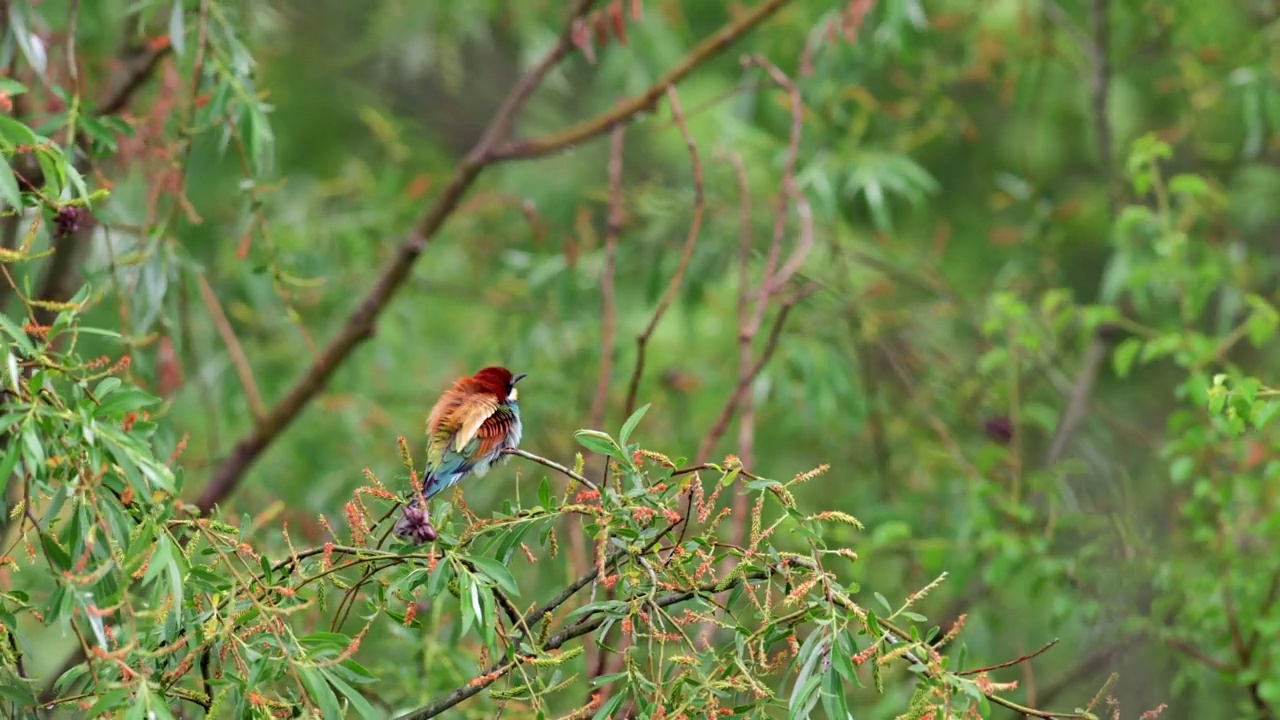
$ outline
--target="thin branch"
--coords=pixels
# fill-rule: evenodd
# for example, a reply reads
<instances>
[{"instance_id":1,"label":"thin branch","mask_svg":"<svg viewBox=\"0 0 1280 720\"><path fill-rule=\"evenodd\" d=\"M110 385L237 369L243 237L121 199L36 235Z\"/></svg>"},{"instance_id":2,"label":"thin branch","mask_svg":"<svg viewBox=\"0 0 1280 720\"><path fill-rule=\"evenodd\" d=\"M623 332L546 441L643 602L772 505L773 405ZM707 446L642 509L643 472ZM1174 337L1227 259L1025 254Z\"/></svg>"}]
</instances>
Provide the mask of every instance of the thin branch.
<instances>
[{"instance_id":1,"label":"thin branch","mask_svg":"<svg viewBox=\"0 0 1280 720\"><path fill-rule=\"evenodd\" d=\"M765 316L769 302L793 277L804 263L815 243L814 221L811 208L794 179L803 125L803 106L798 87L775 66L756 55L751 62L765 68L775 82L786 90L789 98L792 121L783 178L769 251L759 289L755 294L756 303L750 317L740 319L739 342L749 347L753 343ZM784 300L764 351L748 372L740 373L737 385L697 451L695 463L704 463L725 432L748 390L772 355L783 324L791 306L818 288L811 283L809 289ZM800 222L799 239L779 271L777 267L780 261L789 207L794 202Z\"/></svg>"},{"instance_id":2,"label":"thin branch","mask_svg":"<svg viewBox=\"0 0 1280 720\"><path fill-rule=\"evenodd\" d=\"M622 179L625 124L619 123L613 129L608 167L609 187L609 203L601 284L601 317L600 368L589 417L589 427L599 429L603 427L612 380L616 327L616 302L614 286L618 244L623 216ZM565 516L562 522L569 539L569 562L575 572L580 572L589 565L586 534L573 530L574 517ZM610 458L594 453L587 459L591 467L584 473L599 477L601 486L607 485ZM603 650L595 644L589 644L585 649L585 667L597 668Z\"/></svg>"},{"instance_id":3,"label":"thin branch","mask_svg":"<svg viewBox=\"0 0 1280 720\"><path fill-rule=\"evenodd\" d=\"M1143 637L1141 634L1133 634L1103 647L1082 660L1045 690L1039 694L1039 702L1042 706L1051 703L1056 697L1087 678L1107 668L1110 664L1138 646Z\"/></svg>"},{"instance_id":4,"label":"thin branch","mask_svg":"<svg viewBox=\"0 0 1280 720\"><path fill-rule=\"evenodd\" d=\"M214 292L204 274L197 274L197 281L202 300L218 332L222 338L246 396L252 416L259 421L266 416L266 411L250 364L239 341Z\"/></svg>"},{"instance_id":5,"label":"thin branch","mask_svg":"<svg viewBox=\"0 0 1280 720\"><path fill-rule=\"evenodd\" d=\"M979 674L1010 667L1024 663L1042 654L1057 644L1060 641L1056 638L1034 652L1019 657L1013 660L985 667L966 671L958 672L954 673L959 676L966 676Z\"/></svg>"},{"instance_id":6,"label":"thin branch","mask_svg":"<svg viewBox=\"0 0 1280 720\"><path fill-rule=\"evenodd\" d=\"M563 130L541 138L510 142L499 147L491 157L496 161L533 158L555 153L607 132L613 125L653 108L666 89L677 84L702 64L725 50L742 37L794 0L766 0L716 32L701 43L675 66L639 95L621 102L599 116L583 121Z\"/></svg>"},{"instance_id":7,"label":"thin branch","mask_svg":"<svg viewBox=\"0 0 1280 720\"><path fill-rule=\"evenodd\" d=\"M679 128L689 153L693 172L694 194L693 217L679 263L664 292L647 326L637 337L637 354L635 366L630 380L623 415L628 418L634 412L640 384L645 368L647 345L678 291L700 235L705 207L705 197L702 165L696 145L686 124L674 86L668 86L667 95L673 117Z\"/></svg>"},{"instance_id":8,"label":"thin branch","mask_svg":"<svg viewBox=\"0 0 1280 720\"><path fill-rule=\"evenodd\" d=\"M616 325L616 302L614 286L618 243L623 216L622 193L622 178L625 125L620 123L613 128L609 165L609 206L604 251L604 264L601 277L601 357L596 389L589 416L589 427L599 429L603 424L611 382Z\"/></svg>"},{"instance_id":9,"label":"thin branch","mask_svg":"<svg viewBox=\"0 0 1280 720\"><path fill-rule=\"evenodd\" d=\"M594 490L599 491L599 486L584 476L561 464L518 448L503 449L503 454L518 456L554 470Z\"/></svg>"}]
</instances>

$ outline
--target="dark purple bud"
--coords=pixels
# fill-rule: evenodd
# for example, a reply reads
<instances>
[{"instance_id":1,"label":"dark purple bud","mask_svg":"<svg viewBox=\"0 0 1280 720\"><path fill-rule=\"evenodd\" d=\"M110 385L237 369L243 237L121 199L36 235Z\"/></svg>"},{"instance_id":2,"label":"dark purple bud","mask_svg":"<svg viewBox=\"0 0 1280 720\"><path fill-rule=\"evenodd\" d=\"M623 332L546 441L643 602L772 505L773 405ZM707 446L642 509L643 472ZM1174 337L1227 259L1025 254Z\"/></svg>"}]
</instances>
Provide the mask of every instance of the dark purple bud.
<instances>
[{"instance_id":1,"label":"dark purple bud","mask_svg":"<svg viewBox=\"0 0 1280 720\"><path fill-rule=\"evenodd\" d=\"M1003 445L1008 445L1014 437L1014 428L1011 420L1007 417L1002 416L987 419L984 423L984 429L987 435L994 441Z\"/></svg>"},{"instance_id":2,"label":"dark purple bud","mask_svg":"<svg viewBox=\"0 0 1280 720\"><path fill-rule=\"evenodd\" d=\"M59 208L53 220L54 228L54 238L60 239L68 236L81 228L84 211L80 208L75 206L64 206Z\"/></svg>"},{"instance_id":3,"label":"dark purple bud","mask_svg":"<svg viewBox=\"0 0 1280 720\"><path fill-rule=\"evenodd\" d=\"M437 532L431 524L427 511L415 503L404 508L402 515L393 529L394 534L403 540L419 545L434 541L437 537Z\"/></svg>"}]
</instances>

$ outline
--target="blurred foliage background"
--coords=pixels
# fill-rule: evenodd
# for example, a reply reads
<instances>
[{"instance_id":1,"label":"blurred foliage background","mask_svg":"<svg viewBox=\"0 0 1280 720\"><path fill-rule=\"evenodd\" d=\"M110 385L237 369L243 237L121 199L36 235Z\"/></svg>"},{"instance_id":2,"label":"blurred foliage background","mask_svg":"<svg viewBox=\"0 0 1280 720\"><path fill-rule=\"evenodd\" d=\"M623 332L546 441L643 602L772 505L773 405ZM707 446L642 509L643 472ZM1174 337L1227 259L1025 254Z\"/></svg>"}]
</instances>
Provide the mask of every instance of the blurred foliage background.
<instances>
[{"instance_id":1,"label":"blurred foliage background","mask_svg":"<svg viewBox=\"0 0 1280 720\"><path fill-rule=\"evenodd\" d=\"M1265 311L1277 297L1276 231L1280 230L1280 2L1170 0L800 0L679 85L679 96L705 167L706 217L679 294L650 343L641 389L647 446L692 458L736 382L739 192L727 156L743 160L759 254L771 230L791 125L786 94L740 56L761 54L796 80L805 103L796 178L814 208L818 243L799 275L819 288L792 311L775 355L749 390L757 404L753 471L781 478L830 462L831 472L799 488L803 503L854 513L868 530L847 535L862 585L903 595L949 573L919 610L942 625L965 613L968 655L999 662L1061 639L1052 650L1011 672L1031 705L1083 706L1113 670L1126 716L1167 702L1164 717L1275 717L1280 711L1276 437L1265 429L1221 434L1194 395L1217 372L1258 376L1266 385L1276 360ZM561 1L276 0L210 4L237 39L209 60L226 92L248 96L235 142L212 125L180 153L144 138L182 135L185 121L168 98L184 91L194 39L188 26L186 52L160 64L127 113L137 136L122 141L82 275L97 294L85 321L132 337L133 379L166 397L159 446L189 435L182 471L191 495L332 336L525 68L556 39ZM568 462L588 418L601 362L603 240L606 233L608 138L598 138L560 154L490 169L430 246L375 331L221 506L225 517L288 527L295 544L324 542L318 515L336 518L366 469L395 477L398 434L418 443L429 407L451 379L495 362L530 375L521 385L527 450ZM622 227L616 267L617 338L604 430L619 427L639 334L678 264L694 201L688 151L665 103L627 126ZM700 40L753 3L644 0L626 35L559 65L516 128L522 136L552 132L643 90ZM361 662L397 688L379 690L399 705L430 696L472 673L465 658L442 659L429 638L398 627L366 640ZM124 0L78 4L78 53L102 58L175 29L168 2L131 15ZM482 514L512 494L517 470L507 467L465 487L467 503ZM894 717L912 691L905 682L882 698L866 690L858 717ZM241 343L260 399L247 390L214 318L220 313ZM65 33L66 0L33 4L50 34ZM515 564L520 581L552 590L569 578ZM11 266L18 286L37 287L44 264ZM1165 351L1123 345L1126 338L1168 339ZM711 457L741 451L730 431ZM49 651L34 673L53 673L61 655ZM185 204L165 172L185 173ZM1141 179L1160 150L1158 179ZM46 628L48 648L70 644ZM1147 233L1141 211L1163 218Z\"/></svg>"}]
</instances>

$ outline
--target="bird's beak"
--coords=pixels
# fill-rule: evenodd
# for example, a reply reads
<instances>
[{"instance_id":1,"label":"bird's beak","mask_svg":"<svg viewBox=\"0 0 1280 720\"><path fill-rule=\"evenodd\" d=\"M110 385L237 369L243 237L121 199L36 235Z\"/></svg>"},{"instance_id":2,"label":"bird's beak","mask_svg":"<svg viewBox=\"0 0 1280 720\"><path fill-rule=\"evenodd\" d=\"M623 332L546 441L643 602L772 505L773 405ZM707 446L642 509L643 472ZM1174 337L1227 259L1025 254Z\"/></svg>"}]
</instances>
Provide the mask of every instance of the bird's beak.
<instances>
[{"instance_id":1,"label":"bird's beak","mask_svg":"<svg viewBox=\"0 0 1280 720\"><path fill-rule=\"evenodd\" d=\"M527 373L521 373L513 376L511 383L513 386L517 383L523 378L527 377Z\"/></svg>"}]
</instances>

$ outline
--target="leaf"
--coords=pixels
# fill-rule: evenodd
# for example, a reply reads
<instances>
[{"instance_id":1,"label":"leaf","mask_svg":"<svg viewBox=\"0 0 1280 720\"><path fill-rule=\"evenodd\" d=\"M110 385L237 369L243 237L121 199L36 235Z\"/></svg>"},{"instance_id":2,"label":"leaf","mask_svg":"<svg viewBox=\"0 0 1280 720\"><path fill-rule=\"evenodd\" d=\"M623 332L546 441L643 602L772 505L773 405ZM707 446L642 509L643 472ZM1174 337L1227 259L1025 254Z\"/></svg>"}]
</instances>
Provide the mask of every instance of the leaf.
<instances>
[{"instance_id":1,"label":"leaf","mask_svg":"<svg viewBox=\"0 0 1280 720\"><path fill-rule=\"evenodd\" d=\"M575 438L579 444L591 451L612 457L626 464L630 464L622 450L610 436L602 432L584 429L576 431Z\"/></svg>"},{"instance_id":2,"label":"leaf","mask_svg":"<svg viewBox=\"0 0 1280 720\"><path fill-rule=\"evenodd\" d=\"M339 720L343 717L337 698L323 675L315 666L302 666L297 668L299 676L309 695L317 704L326 719L331 718Z\"/></svg>"},{"instance_id":3,"label":"leaf","mask_svg":"<svg viewBox=\"0 0 1280 720\"><path fill-rule=\"evenodd\" d=\"M1280 402L1274 401L1266 401L1266 402L1255 404L1253 415L1253 423L1258 428L1262 428L1269 424L1276 416L1280 409ZM5 475L0 475L1 480Z\"/></svg>"},{"instance_id":4,"label":"leaf","mask_svg":"<svg viewBox=\"0 0 1280 720\"><path fill-rule=\"evenodd\" d=\"M175 0L172 6L168 26L169 39L176 55L181 56L185 48L185 25L184 0Z\"/></svg>"},{"instance_id":5,"label":"leaf","mask_svg":"<svg viewBox=\"0 0 1280 720\"><path fill-rule=\"evenodd\" d=\"M30 358L35 356L36 352L35 348L27 334L5 314L0 313L0 328L13 339L14 342L24 356Z\"/></svg>"},{"instance_id":6,"label":"leaf","mask_svg":"<svg viewBox=\"0 0 1280 720\"><path fill-rule=\"evenodd\" d=\"M1142 342L1137 338L1127 338L1114 351L1112 361L1117 376L1122 379L1127 377L1142 346Z\"/></svg>"},{"instance_id":7,"label":"leaf","mask_svg":"<svg viewBox=\"0 0 1280 720\"><path fill-rule=\"evenodd\" d=\"M0 164L0 199L3 199L9 208L16 209L21 208L23 205L20 191L15 174L8 161Z\"/></svg>"},{"instance_id":8,"label":"leaf","mask_svg":"<svg viewBox=\"0 0 1280 720\"><path fill-rule=\"evenodd\" d=\"M93 391L93 396L100 401L116 388L120 387L122 383L120 379L115 377L107 377L101 381Z\"/></svg>"},{"instance_id":9,"label":"leaf","mask_svg":"<svg viewBox=\"0 0 1280 720\"><path fill-rule=\"evenodd\" d=\"M548 478L544 476L540 484L538 492L538 497L540 505L548 510L552 508L550 488L550 483Z\"/></svg>"},{"instance_id":10,"label":"leaf","mask_svg":"<svg viewBox=\"0 0 1280 720\"><path fill-rule=\"evenodd\" d=\"M509 596L519 596L520 592L514 578L508 569L499 562L491 558L478 556L465 558L486 576L493 581Z\"/></svg>"},{"instance_id":11,"label":"leaf","mask_svg":"<svg viewBox=\"0 0 1280 720\"><path fill-rule=\"evenodd\" d=\"M651 404L647 404L637 409L624 424L620 432L618 440L618 444L624 447L627 445L628 438L635 428L651 407Z\"/></svg>"},{"instance_id":12,"label":"leaf","mask_svg":"<svg viewBox=\"0 0 1280 720\"><path fill-rule=\"evenodd\" d=\"M328 681L350 704L362 718L369 718L378 719L382 717L359 692L333 673L328 671L323 672Z\"/></svg>"}]
</instances>

